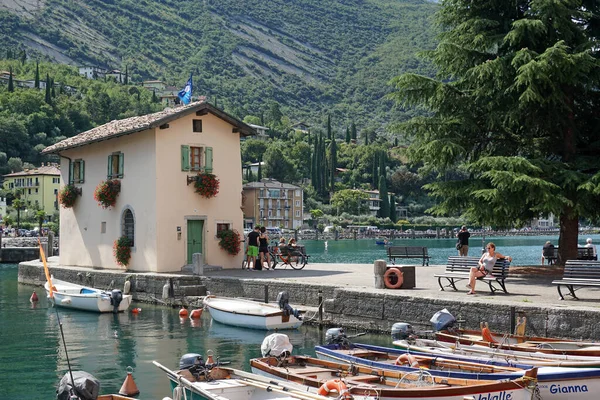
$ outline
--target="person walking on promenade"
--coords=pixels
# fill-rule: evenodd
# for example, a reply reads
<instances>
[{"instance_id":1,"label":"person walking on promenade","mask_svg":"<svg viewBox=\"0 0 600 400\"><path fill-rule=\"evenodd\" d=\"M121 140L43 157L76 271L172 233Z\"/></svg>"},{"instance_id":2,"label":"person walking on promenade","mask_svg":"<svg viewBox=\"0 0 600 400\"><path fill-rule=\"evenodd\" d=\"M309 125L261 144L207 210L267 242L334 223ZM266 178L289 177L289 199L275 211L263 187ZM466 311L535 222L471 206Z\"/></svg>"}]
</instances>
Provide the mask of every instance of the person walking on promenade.
<instances>
[{"instance_id":1,"label":"person walking on promenade","mask_svg":"<svg viewBox=\"0 0 600 400\"><path fill-rule=\"evenodd\" d=\"M495 264L498 259L502 259L506 258L510 262L512 262L512 257L502 255L501 253L497 252L494 244L490 242L486 247L487 252L483 254L478 263L478 267L472 267L470 271L469 278L469 284L466 286L471 290L466 294L471 295L475 294L475 289L476 279L491 274L493 270Z\"/></svg>"},{"instance_id":2,"label":"person walking on promenade","mask_svg":"<svg viewBox=\"0 0 600 400\"><path fill-rule=\"evenodd\" d=\"M255 270L257 269L256 259L258 255L258 248L259 242L260 230L258 226L256 226L253 231L249 233L247 237L248 239L248 243L246 265L248 270ZM252 260L253 265L252 269L250 267L250 260Z\"/></svg>"},{"instance_id":3,"label":"person walking on promenade","mask_svg":"<svg viewBox=\"0 0 600 400\"><path fill-rule=\"evenodd\" d=\"M457 235L458 240L457 244L458 254L460 256L465 256L465 258L468 254L470 233L465 225L463 225Z\"/></svg>"}]
</instances>

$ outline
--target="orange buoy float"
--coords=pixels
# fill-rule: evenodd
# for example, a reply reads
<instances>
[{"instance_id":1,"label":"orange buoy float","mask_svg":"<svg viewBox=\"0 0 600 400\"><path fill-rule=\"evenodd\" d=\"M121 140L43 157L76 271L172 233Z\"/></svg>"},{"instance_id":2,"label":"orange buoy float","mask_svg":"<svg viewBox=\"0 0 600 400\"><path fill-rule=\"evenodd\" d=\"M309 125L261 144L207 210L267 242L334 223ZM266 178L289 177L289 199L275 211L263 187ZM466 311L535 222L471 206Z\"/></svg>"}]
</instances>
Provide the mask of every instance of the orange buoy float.
<instances>
[{"instance_id":1,"label":"orange buoy float","mask_svg":"<svg viewBox=\"0 0 600 400\"><path fill-rule=\"evenodd\" d=\"M388 268L383 277L384 281L386 287L392 289L396 289L401 287L403 283L403 274L400 269L393 267L395 268Z\"/></svg>"},{"instance_id":2,"label":"orange buoy float","mask_svg":"<svg viewBox=\"0 0 600 400\"><path fill-rule=\"evenodd\" d=\"M134 308L130 311L134 314L139 314L141 312L141 308Z\"/></svg>"},{"instance_id":3,"label":"orange buoy float","mask_svg":"<svg viewBox=\"0 0 600 400\"><path fill-rule=\"evenodd\" d=\"M35 290L34 290L30 298L30 302L35 302L39 301L38 295L37 295Z\"/></svg>"},{"instance_id":4,"label":"orange buoy float","mask_svg":"<svg viewBox=\"0 0 600 400\"><path fill-rule=\"evenodd\" d=\"M398 365L407 365L414 368L418 368L420 366L418 361L415 356L411 354L406 353L401 355L396 359L395 364Z\"/></svg>"},{"instance_id":5,"label":"orange buoy float","mask_svg":"<svg viewBox=\"0 0 600 400\"><path fill-rule=\"evenodd\" d=\"M179 316L182 317L187 317L188 315L188 310L186 308L182 307L179 311Z\"/></svg>"},{"instance_id":6,"label":"orange buoy float","mask_svg":"<svg viewBox=\"0 0 600 400\"><path fill-rule=\"evenodd\" d=\"M338 379L332 379L334 380L329 380L322 384L319 388L317 394L323 396L327 396L330 391L336 391L340 398L351 399L352 397L345 383Z\"/></svg>"},{"instance_id":7,"label":"orange buoy float","mask_svg":"<svg viewBox=\"0 0 600 400\"><path fill-rule=\"evenodd\" d=\"M190 319L198 319L201 317L203 309L195 309L191 311L190 315Z\"/></svg>"},{"instance_id":8,"label":"orange buoy float","mask_svg":"<svg viewBox=\"0 0 600 400\"><path fill-rule=\"evenodd\" d=\"M139 394L140 392L132 376L133 368L129 366L127 368L127 376L120 390L119 389L119 394L125 396L134 396Z\"/></svg>"}]
</instances>

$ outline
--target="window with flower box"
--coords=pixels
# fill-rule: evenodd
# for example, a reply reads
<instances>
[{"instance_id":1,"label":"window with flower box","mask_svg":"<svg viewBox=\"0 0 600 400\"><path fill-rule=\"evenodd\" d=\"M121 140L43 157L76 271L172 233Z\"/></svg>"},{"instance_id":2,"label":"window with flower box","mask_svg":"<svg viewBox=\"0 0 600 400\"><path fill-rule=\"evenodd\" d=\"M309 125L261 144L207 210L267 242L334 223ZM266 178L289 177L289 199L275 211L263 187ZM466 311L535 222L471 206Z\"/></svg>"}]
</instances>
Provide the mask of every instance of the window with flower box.
<instances>
[{"instance_id":1,"label":"window with flower box","mask_svg":"<svg viewBox=\"0 0 600 400\"><path fill-rule=\"evenodd\" d=\"M123 178L124 172L124 157L123 153L119 152L115 152L108 156L107 179Z\"/></svg>"},{"instance_id":2,"label":"window with flower box","mask_svg":"<svg viewBox=\"0 0 600 400\"><path fill-rule=\"evenodd\" d=\"M213 151L212 147L189 145L181 145L181 165L182 171L194 171L212 173L213 171Z\"/></svg>"},{"instance_id":3,"label":"window with flower box","mask_svg":"<svg viewBox=\"0 0 600 400\"><path fill-rule=\"evenodd\" d=\"M219 232L227 230L231 230L231 223L221 222L217 222L216 225L216 234L217 236Z\"/></svg>"},{"instance_id":4,"label":"window with flower box","mask_svg":"<svg viewBox=\"0 0 600 400\"><path fill-rule=\"evenodd\" d=\"M78 183L84 183L84 160L80 159L79 159L72 161L70 165L70 172L69 181L71 184Z\"/></svg>"}]
</instances>

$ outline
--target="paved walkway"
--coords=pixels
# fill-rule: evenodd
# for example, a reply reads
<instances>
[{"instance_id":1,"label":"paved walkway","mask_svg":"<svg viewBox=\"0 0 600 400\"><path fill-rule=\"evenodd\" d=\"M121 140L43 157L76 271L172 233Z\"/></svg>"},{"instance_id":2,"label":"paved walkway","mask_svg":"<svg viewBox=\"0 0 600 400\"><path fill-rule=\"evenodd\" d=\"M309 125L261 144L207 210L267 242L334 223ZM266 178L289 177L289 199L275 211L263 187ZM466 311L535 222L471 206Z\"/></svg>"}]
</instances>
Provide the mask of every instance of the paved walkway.
<instances>
[{"instance_id":1,"label":"paved walkway","mask_svg":"<svg viewBox=\"0 0 600 400\"><path fill-rule=\"evenodd\" d=\"M600 310L600 289L590 288L582 289L578 294L582 300L570 300L567 296L565 301L560 301L556 286L551 284L552 280L560 278L560 274L550 275L512 275L506 281L506 285L509 295L501 292L491 295L487 284L478 281L476 288L477 294L473 296L467 296L466 280L457 283L458 291L450 290L441 291L434 275L443 272L445 267L440 265L424 267L416 265L416 287L412 289L374 289L374 280L373 265L367 264L314 264L310 263L302 270L294 270L289 267L285 268L278 267L274 270L250 271L240 269L213 271L204 273L208 277L212 276L253 279L274 279L288 281L296 283L315 283L365 291L387 291L390 295L397 294L405 295L409 294L414 297L439 299L443 298L456 301L495 303L518 306L526 304L545 307L590 310Z\"/></svg>"}]
</instances>

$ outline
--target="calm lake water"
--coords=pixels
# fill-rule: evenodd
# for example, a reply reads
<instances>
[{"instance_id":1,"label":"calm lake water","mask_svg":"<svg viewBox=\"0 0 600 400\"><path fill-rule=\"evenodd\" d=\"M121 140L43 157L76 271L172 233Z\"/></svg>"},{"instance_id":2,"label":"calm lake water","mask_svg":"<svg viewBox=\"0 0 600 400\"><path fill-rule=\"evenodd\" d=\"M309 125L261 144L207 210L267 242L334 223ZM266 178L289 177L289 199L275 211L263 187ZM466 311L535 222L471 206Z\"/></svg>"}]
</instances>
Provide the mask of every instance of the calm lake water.
<instances>
[{"instance_id":1,"label":"calm lake water","mask_svg":"<svg viewBox=\"0 0 600 400\"><path fill-rule=\"evenodd\" d=\"M142 308L141 314L123 313L115 316L58 309L67 345L68 355L73 369L89 372L101 381L101 393L117 393L126 377L126 367L134 367L133 377L141 393L140 399L159 399L172 396L167 377L150 362L155 360L168 367L176 368L181 355L192 352L205 355L209 349L222 360L230 360L233 367L249 370L248 359L260 356L260 346L267 332L230 327L213 322L208 312L203 313L201 320L193 324L189 318L180 320L177 309L138 303L133 305ZM55 309L49 306L42 288L35 289L41 299L34 309L29 301L34 287L17 283L17 265L0 264L0 400L48 400L57 398L55 393L58 382L68 370ZM295 354L314 354L314 346L321 343L324 332L314 327L304 326L299 330L286 332L294 346ZM389 345L391 341L387 335L369 334L360 338L362 342Z\"/></svg>"},{"instance_id":2,"label":"calm lake water","mask_svg":"<svg viewBox=\"0 0 600 400\"><path fill-rule=\"evenodd\" d=\"M306 250L310 257L309 262L314 263L365 263L372 264L375 259L387 259L385 246L376 244L374 239L349 240L345 239L336 241L332 240L327 241L327 247L324 241L303 240L299 243L306 246ZM543 243L549 240L556 246L558 245L558 236L525 236L495 237L486 237L485 242L493 242L500 253L504 255L509 255L513 257L512 265L539 265ZM393 239L393 245L404 246L421 246L428 247L428 253L431 257L430 264L445 264L449 256L458 255L455 249L456 239ZM469 256L480 256L482 247L482 237L470 238ZM591 237L596 246L600 245L600 235L590 235L584 236L580 235L579 243L584 246L586 237ZM407 259L401 262L405 264L418 263L418 260Z\"/></svg>"}]
</instances>

